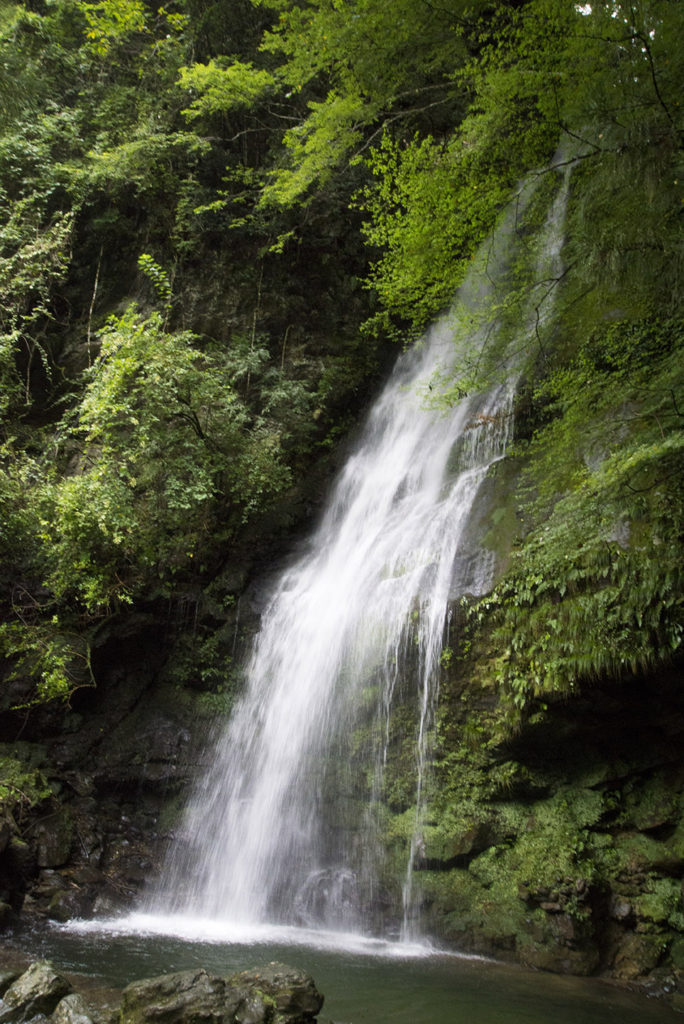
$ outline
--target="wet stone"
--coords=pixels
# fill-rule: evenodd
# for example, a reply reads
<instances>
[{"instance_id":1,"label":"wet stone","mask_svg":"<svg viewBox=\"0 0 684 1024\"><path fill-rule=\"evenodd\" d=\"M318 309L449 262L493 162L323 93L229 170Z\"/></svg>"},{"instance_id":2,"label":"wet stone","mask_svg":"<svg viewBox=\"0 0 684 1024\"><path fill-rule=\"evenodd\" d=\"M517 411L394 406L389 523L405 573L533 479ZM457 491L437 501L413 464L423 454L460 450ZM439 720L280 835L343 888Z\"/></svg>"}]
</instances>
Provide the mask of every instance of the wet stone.
<instances>
[{"instance_id":1,"label":"wet stone","mask_svg":"<svg viewBox=\"0 0 684 1024\"><path fill-rule=\"evenodd\" d=\"M39 1015L50 1015L62 998L71 992L71 984L55 971L53 965L48 961L36 961L5 991L0 1008L0 1023L26 1021Z\"/></svg>"},{"instance_id":2,"label":"wet stone","mask_svg":"<svg viewBox=\"0 0 684 1024\"><path fill-rule=\"evenodd\" d=\"M240 972L228 979L228 985L242 987L249 986L272 999L275 1011L274 1024L307 1024L315 1019L323 1004L323 996L319 993L311 976L306 972L278 962L272 962L264 967Z\"/></svg>"},{"instance_id":3,"label":"wet stone","mask_svg":"<svg viewBox=\"0 0 684 1024\"><path fill-rule=\"evenodd\" d=\"M59 1003L52 1015L52 1024L93 1024L93 1018L92 1013L88 1005L82 996L77 993L71 993L63 998Z\"/></svg>"}]
</instances>

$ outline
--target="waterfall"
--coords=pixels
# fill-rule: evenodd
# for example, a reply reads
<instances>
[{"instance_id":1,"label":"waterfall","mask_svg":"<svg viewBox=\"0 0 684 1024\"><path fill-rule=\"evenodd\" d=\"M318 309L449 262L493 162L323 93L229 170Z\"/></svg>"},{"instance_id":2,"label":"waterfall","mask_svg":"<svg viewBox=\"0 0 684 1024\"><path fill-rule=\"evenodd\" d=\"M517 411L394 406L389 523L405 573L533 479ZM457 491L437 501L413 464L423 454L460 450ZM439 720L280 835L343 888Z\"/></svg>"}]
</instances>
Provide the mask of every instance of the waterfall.
<instances>
[{"instance_id":1,"label":"waterfall","mask_svg":"<svg viewBox=\"0 0 684 1024\"><path fill-rule=\"evenodd\" d=\"M495 565L486 551L464 560L462 548L483 481L493 464L504 457L511 436L517 372L512 365L491 388L444 408L429 400L439 376L457 377L459 364L491 343L497 326L479 313L505 285L522 199L480 255L452 310L410 351L400 357L334 487L328 505L304 555L282 575L265 609L246 672L246 688L215 748L213 766L197 786L153 903L155 910L247 923L272 922L367 933L416 934L419 917L412 869L420 851L425 780L450 602L463 593L482 594L491 584ZM400 706L414 762L413 825L399 876L380 837L386 809L384 783L392 745L392 713ZM562 204L555 202L535 251L540 283L559 256L562 235ZM533 294L517 335L529 335L539 321L539 305Z\"/></svg>"}]
</instances>

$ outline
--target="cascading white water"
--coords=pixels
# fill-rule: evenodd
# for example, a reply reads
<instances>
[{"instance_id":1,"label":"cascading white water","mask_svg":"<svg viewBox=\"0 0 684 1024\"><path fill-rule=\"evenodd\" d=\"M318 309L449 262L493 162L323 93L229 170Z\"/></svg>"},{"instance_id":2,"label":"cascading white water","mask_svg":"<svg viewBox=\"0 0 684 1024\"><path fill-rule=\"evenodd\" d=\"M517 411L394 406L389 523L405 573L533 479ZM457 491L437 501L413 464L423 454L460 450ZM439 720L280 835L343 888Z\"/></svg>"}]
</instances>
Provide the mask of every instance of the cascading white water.
<instances>
[{"instance_id":1,"label":"cascading white water","mask_svg":"<svg viewBox=\"0 0 684 1024\"><path fill-rule=\"evenodd\" d=\"M182 836L165 870L164 886L153 897L154 909L247 923L267 921L376 933L403 919L403 936L411 936L415 923L412 865L419 852L423 781L450 599L467 590L481 594L491 582L492 564L485 554L471 562L467 577L455 578L454 567L482 482L493 463L504 456L511 431L514 378L446 409L430 408L426 400L437 371L453 375L465 350L480 347L492 324L472 327L470 312L491 292L480 262L451 315L432 328L418 347L401 357L369 417L359 443L344 468L307 554L282 576L265 611L247 671L247 686L216 749L213 767L197 788L185 817ZM384 769L388 753L390 711L398 700L412 710L408 717L416 756L416 823L407 856L402 908L389 905L381 884L385 853L378 839ZM514 232L514 216L498 232L494 256L489 248L488 279L499 279ZM545 260L556 258L560 245L560 214L555 214L542 246Z\"/></svg>"}]
</instances>

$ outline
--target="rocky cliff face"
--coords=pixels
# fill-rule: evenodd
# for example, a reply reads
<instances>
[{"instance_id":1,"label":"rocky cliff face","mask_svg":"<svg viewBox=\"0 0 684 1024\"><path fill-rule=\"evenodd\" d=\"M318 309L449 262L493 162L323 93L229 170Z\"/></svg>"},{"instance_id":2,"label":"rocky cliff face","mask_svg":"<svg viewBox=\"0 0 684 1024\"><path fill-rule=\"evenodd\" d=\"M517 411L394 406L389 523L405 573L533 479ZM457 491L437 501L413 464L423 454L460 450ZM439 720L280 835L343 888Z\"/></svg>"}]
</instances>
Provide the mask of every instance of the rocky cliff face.
<instances>
[{"instance_id":1,"label":"rocky cliff face","mask_svg":"<svg viewBox=\"0 0 684 1024\"><path fill-rule=\"evenodd\" d=\"M171 834L182 796L201 767L219 697L176 683L169 665L170 638L159 625L135 637L119 638L98 652L100 684L95 692L85 690L74 695L71 708L38 708L29 713L5 715L0 755L6 765L14 762L30 793L5 792L6 815L0 837L0 877L5 921L13 910L59 919L108 913L131 904L148 878L158 872L163 849Z\"/></svg>"},{"instance_id":2,"label":"rocky cliff face","mask_svg":"<svg viewBox=\"0 0 684 1024\"><path fill-rule=\"evenodd\" d=\"M430 822L426 829L424 858L416 866L423 882L426 910L433 929L457 945L478 951L511 953L531 967L576 974L607 973L619 978L673 990L683 981L684 909L681 879L684 866L684 706L679 684L681 665L619 683L607 679L551 706L505 742L495 736L492 694L461 670L453 672L443 694L445 727L452 741L444 740Z\"/></svg>"}]
</instances>

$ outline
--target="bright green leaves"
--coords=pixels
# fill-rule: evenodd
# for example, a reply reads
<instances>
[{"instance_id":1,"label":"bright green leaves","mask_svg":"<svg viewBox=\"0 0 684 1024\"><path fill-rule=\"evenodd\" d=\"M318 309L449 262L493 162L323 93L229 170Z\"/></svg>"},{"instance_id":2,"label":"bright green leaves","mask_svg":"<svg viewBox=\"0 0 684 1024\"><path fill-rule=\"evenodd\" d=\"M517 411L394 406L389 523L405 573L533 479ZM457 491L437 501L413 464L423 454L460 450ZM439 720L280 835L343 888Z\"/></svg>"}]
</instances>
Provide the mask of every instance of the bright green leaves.
<instances>
[{"instance_id":1,"label":"bright green leaves","mask_svg":"<svg viewBox=\"0 0 684 1024\"><path fill-rule=\"evenodd\" d=\"M255 114L266 103L266 122L281 136L284 148L273 165L262 196L266 207L293 207L307 202L314 194L325 193L334 177L344 174L357 153L371 144L380 123L386 119L414 126L427 116L433 125L458 106L460 89L453 83L453 72L467 57L463 25L472 22L472 6L456 2L437 8L412 0L357 0L353 3L312 2L303 7L297 3L271 0L262 5L277 12L277 20L261 41L262 67L236 60L230 65L215 60L181 70L181 86L201 93L184 112L189 118L226 113L242 108Z\"/></svg>"},{"instance_id":2,"label":"bright green leaves","mask_svg":"<svg viewBox=\"0 0 684 1024\"><path fill-rule=\"evenodd\" d=\"M78 471L52 487L43 529L52 567L47 583L60 600L72 595L92 613L110 609L155 586L162 588L202 559L217 523L216 515L221 506L224 529L237 526L245 515L272 497L288 479L281 462L277 436L248 432L250 418L233 390L223 357L197 351L189 334L165 332L158 314L144 319L132 308L122 318L112 319L102 337L102 347L80 407L75 437L82 438Z\"/></svg>"},{"instance_id":3,"label":"bright green leaves","mask_svg":"<svg viewBox=\"0 0 684 1024\"><path fill-rule=\"evenodd\" d=\"M368 160L376 181L359 192L357 200L369 218L363 226L369 242L384 252L373 266L369 281L375 288L386 311L411 321L418 327L424 326L438 311L449 303L477 246L490 231L512 184L510 179L473 173L474 157L459 138L448 146L429 138L415 138L407 143L395 142L387 135Z\"/></svg>"},{"instance_id":4,"label":"bright green leaves","mask_svg":"<svg viewBox=\"0 0 684 1024\"><path fill-rule=\"evenodd\" d=\"M251 62L235 62L226 66L221 66L213 59L206 64L195 64L190 67L181 67L179 83L182 89L199 94L183 112L188 119L192 120L204 115L216 115L242 108L247 108L262 100L274 91L276 84L274 77L268 71L256 69Z\"/></svg>"},{"instance_id":5,"label":"bright green leaves","mask_svg":"<svg viewBox=\"0 0 684 1024\"><path fill-rule=\"evenodd\" d=\"M681 143L684 123L680 100L684 38L684 10L680 5L654 0L635 5L595 4L584 14L564 0L533 0L512 9L503 4L480 21L479 34L472 29L469 38L478 55L453 77L469 105L461 122L454 118L444 133L407 138L401 121L392 123L392 136L372 152L369 163L376 180L358 195L369 217L366 226L369 242L382 248L370 277L388 314L396 313L421 326L447 302L460 280L465 264L518 179L546 165L560 139L565 145L565 157L580 155L582 166L576 171L571 205L569 259L580 288L600 286L607 302L640 302L640 315L646 313L645 298L656 286L667 303L681 296L682 210L684 171Z\"/></svg>"},{"instance_id":6,"label":"bright green leaves","mask_svg":"<svg viewBox=\"0 0 684 1024\"><path fill-rule=\"evenodd\" d=\"M290 155L290 166L274 171L263 192L263 203L281 206L291 206L304 202L313 187L324 188L348 156L360 143L365 125L372 118L373 106L357 94L347 92L343 96L332 90L323 102L310 102L310 114L303 123L289 130L284 137L284 144Z\"/></svg>"},{"instance_id":7,"label":"bright green leaves","mask_svg":"<svg viewBox=\"0 0 684 1024\"><path fill-rule=\"evenodd\" d=\"M11 409L16 410L21 404L30 405L32 376L37 364L41 364L48 377L52 371L48 351L35 337L40 324L52 317L51 296L56 283L64 279L69 265L73 219L72 213L57 214L46 224L43 219L40 201L22 200L13 204L5 222L0 221L0 412L7 414ZM23 365L23 374L17 367Z\"/></svg>"},{"instance_id":8,"label":"bright green leaves","mask_svg":"<svg viewBox=\"0 0 684 1024\"><path fill-rule=\"evenodd\" d=\"M293 2L281 3L268 1L265 5L279 11L279 17L271 31L266 33L262 47L267 52L283 55L282 74L293 90L300 90L317 79L324 78L342 94L348 90L362 94L387 108L400 97L408 103L414 102L423 87L445 80L463 60L465 52L462 36L462 24L481 3L467 4L454 0L437 8L412 0L358 0L336 3L314 0L303 7Z\"/></svg>"},{"instance_id":9,"label":"bright green leaves","mask_svg":"<svg viewBox=\"0 0 684 1024\"><path fill-rule=\"evenodd\" d=\"M289 419L279 405L290 403L289 416L308 409L303 387L261 367L257 349L226 351L199 343L189 332L167 332L162 313L144 317L132 306L120 317L111 317L100 335L100 353L87 373L82 398L57 428L49 460L33 461L7 447L7 454L16 456L0 474L0 549L13 596L10 618L0 629L0 644L17 677L35 679L36 699L67 698L77 687L94 684L89 653L102 623L134 603L166 597L208 573L218 543L231 539L250 518L268 511L290 481L278 419ZM161 267L146 253L140 264L167 305L171 282ZM238 392L250 390L264 404L263 415L252 414ZM296 422L284 431L289 446L302 434Z\"/></svg>"},{"instance_id":10,"label":"bright green leaves","mask_svg":"<svg viewBox=\"0 0 684 1024\"><path fill-rule=\"evenodd\" d=\"M23 822L24 815L35 805L50 797L53 791L43 772L30 763L28 752L20 748L31 746L20 742L11 746L8 744L4 745L0 754L0 807L4 819L12 817L18 826Z\"/></svg>"},{"instance_id":11,"label":"bright green leaves","mask_svg":"<svg viewBox=\"0 0 684 1024\"><path fill-rule=\"evenodd\" d=\"M88 28L86 35L94 52L101 57L107 55L114 44L118 44L130 36L145 32L147 25L146 10L142 0L101 0L97 3L85 3L80 0L79 4L85 15Z\"/></svg>"},{"instance_id":12,"label":"bright green leaves","mask_svg":"<svg viewBox=\"0 0 684 1024\"><path fill-rule=\"evenodd\" d=\"M13 666L11 678L30 677L36 680L35 696L29 703L37 703L53 700L67 701L75 690L85 686L95 686L91 663L91 650L87 631L74 632L63 627L57 615L42 620L33 607L18 621L0 623L0 650Z\"/></svg>"},{"instance_id":13,"label":"bright green leaves","mask_svg":"<svg viewBox=\"0 0 684 1024\"><path fill-rule=\"evenodd\" d=\"M145 253L138 258L138 265L140 269L149 279L154 289L156 295L163 309L168 310L171 304L172 285L168 275L164 270L150 255Z\"/></svg>"}]
</instances>

